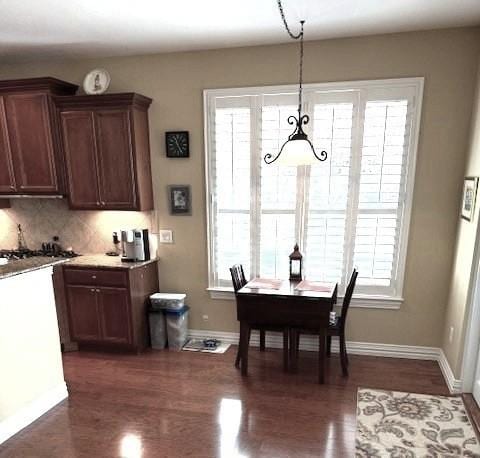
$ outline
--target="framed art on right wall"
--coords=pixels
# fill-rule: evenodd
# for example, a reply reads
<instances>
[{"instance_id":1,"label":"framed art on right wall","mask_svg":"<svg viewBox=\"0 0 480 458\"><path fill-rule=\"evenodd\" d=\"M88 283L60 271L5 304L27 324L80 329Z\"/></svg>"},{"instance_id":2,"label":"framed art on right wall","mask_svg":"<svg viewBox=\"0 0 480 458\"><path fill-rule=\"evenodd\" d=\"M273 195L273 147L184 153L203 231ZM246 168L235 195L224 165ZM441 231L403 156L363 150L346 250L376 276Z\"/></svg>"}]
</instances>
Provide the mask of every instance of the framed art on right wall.
<instances>
[{"instance_id":1,"label":"framed art on right wall","mask_svg":"<svg viewBox=\"0 0 480 458\"><path fill-rule=\"evenodd\" d=\"M468 221L472 221L474 215L476 200L476 196L479 177L465 177L464 181L461 214L462 218Z\"/></svg>"}]
</instances>

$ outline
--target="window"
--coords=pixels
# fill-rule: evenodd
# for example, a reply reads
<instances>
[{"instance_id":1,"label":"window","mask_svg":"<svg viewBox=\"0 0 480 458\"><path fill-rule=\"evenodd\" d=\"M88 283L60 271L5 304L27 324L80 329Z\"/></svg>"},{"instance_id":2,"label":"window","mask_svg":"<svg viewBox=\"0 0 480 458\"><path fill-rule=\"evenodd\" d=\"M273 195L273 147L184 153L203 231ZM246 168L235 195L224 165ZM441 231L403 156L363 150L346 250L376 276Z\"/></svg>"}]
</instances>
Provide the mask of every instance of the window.
<instances>
[{"instance_id":1,"label":"window","mask_svg":"<svg viewBox=\"0 0 480 458\"><path fill-rule=\"evenodd\" d=\"M304 272L307 279L338 282L342 291L354 266L359 270L356 292L357 297L401 300L414 173L423 82L421 77L397 80L305 85L303 110L311 117L307 131L317 150L327 150L328 160L309 166L294 167L264 164L263 157L268 153L276 154L293 128L287 121L288 116L296 113L297 86L214 90L205 91L205 117L209 227L209 287L213 289L231 288L229 266L242 262L248 277L288 278L288 256L297 241L304 256Z\"/></svg>"}]
</instances>

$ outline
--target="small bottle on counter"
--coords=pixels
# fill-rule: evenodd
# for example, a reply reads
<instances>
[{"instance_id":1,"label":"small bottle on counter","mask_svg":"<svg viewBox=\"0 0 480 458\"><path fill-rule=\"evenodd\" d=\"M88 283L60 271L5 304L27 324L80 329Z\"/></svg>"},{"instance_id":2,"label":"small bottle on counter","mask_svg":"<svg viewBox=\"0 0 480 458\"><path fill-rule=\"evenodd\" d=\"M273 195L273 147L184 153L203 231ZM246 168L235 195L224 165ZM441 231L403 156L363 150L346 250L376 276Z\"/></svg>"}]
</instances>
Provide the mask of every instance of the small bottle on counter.
<instances>
[{"instance_id":1,"label":"small bottle on counter","mask_svg":"<svg viewBox=\"0 0 480 458\"><path fill-rule=\"evenodd\" d=\"M114 247L113 251L110 251L106 253L106 255L111 256L119 256L121 251L120 248L120 241L117 232L113 232L112 235L112 239Z\"/></svg>"}]
</instances>

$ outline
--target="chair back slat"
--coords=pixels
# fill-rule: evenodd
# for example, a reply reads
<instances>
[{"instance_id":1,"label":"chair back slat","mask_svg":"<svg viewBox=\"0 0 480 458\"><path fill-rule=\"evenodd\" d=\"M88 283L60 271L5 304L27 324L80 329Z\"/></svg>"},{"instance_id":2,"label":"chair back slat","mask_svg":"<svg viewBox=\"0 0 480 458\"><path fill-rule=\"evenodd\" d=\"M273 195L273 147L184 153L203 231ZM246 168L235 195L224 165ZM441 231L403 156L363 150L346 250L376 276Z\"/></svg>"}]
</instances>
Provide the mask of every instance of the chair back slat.
<instances>
[{"instance_id":1,"label":"chair back slat","mask_svg":"<svg viewBox=\"0 0 480 458\"><path fill-rule=\"evenodd\" d=\"M348 284L343 301L342 306L340 321L340 326L343 330L345 327L348 311L354 290L358 273L357 269L354 269L350 278L349 284Z\"/></svg>"},{"instance_id":2,"label":"chair back slat","mask_svg":"<svg viewBox=\"0 0 480 458\"><path fill-rule=\"evenodd\" d=\"M241 289L247 282L244 272L243 267L241 264L234 264L230 269L230 271L232 279L233 286L235 293Z\"/></svg>"}]
</instances>

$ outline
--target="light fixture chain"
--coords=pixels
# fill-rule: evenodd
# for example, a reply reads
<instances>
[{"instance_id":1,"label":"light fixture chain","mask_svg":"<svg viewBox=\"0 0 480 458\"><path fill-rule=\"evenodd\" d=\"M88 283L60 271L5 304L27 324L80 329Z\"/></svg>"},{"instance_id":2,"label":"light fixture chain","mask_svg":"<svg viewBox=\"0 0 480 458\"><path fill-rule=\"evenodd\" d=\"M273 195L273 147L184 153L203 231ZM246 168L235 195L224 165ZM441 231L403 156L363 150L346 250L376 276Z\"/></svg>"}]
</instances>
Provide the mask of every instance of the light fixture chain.
<instances>
[{"instance_id":1,"label":"light fixture chain","mask_svg":"<svg viewBox=\"0 0 480 458\"><path fill-rule=\"evenodd\" d=\"M283 8L281 1L282 0L277 0L278 7L285 27L287 32L292 39L298 39L302 36L303 32L303 24L302 26L302 30L296 35L292 33L287 23Z\"/></svg>"},{"instance_id":2,"label":"light fixture chain","mask_svg":"<svg viewBox=\"0 0 480 458\"><path fill-rule=\"evenodd\" d=\"M303 63L304 49L303 30L304 26L304 22L302 19L301 23L300 42L300 55L299 76L299 117L300 115L302 102L303 80Z\"/></svg>"},{"instance_id":3,"label":"light fixture chain","mask_svg":"<svg viewBox=\"0 0 480 458\"><path fill-rule=\"evenodd\" d=\"M303 20L300 21L301 26L301 30L297 35L293 34L288 25L284 12L281 0L277 0L279 11L286 30L290 37L295 40L300 39L300 54L299 77L299 87L298 104L299 120L301 116L302 101L303 79L303 65L304 45L303 41L304 35L304 25L305 21Z\"/></svg>"}]
</instances>

